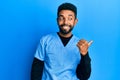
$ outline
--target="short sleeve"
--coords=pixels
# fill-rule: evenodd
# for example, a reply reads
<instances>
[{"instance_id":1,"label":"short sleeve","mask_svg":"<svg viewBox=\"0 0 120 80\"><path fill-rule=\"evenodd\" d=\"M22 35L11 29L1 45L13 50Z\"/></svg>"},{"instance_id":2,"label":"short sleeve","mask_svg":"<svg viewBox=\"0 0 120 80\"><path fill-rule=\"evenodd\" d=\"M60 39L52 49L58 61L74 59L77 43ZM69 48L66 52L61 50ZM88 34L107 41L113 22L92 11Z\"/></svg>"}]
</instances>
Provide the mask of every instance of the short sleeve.
<instances>
[{"instance_id":1,"label":"short sleeve","mask_svg":"<svg viewBox=\"0 0 120 80\"><path fill-rule=\"evenodd\" d=\"M45 55L45 42L43 38L42 38L39 43L35 53L35 56L34 57L42 61L44 61Z\"/></svg>"}]
</instances>

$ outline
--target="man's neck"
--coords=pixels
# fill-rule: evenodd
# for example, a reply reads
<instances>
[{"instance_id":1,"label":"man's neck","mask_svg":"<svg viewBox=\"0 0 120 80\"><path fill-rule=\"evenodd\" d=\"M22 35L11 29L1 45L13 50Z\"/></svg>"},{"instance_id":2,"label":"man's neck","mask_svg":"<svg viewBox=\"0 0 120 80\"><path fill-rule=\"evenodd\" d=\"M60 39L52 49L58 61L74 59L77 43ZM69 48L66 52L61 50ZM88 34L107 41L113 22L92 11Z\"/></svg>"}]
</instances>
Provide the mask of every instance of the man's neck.
<instances>
[{"instance_id":1,"label":"man's neck","mask_svg":"<svg viewBox=\"0 0 120 80\"><path fill-rule=\"evenodd\" d=\"M60 33L57 33L59 36L64 46L66 46L72 37L74 35L72 35L69 37L64 37L59 34Z\"/></svg>"},{"instance_id":2,"label":"man's neck","mask_svg":"<svg viewBox=\"0 0 120 80\"><path fill-rule=\"evenodd\" d=\"M73 34L71 32L67 34L63 34L60 32L58 32L60 36L67 38L71 36Z\"/></svg>"}]
</instances>

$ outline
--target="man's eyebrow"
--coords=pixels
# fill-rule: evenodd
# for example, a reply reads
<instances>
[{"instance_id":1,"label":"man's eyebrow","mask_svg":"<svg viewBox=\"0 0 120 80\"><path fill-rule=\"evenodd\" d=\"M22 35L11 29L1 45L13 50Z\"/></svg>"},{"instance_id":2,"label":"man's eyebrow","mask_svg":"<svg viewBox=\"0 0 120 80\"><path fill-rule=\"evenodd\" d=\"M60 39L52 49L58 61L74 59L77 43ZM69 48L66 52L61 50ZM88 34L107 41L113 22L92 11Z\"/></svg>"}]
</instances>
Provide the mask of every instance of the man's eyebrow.
<instances>
[{"instance_id":1,"label":"man's eyebrow","mask_svg":"<svg viewBox=\"0 0 120 80\"><path fill-rule=\"evenodd\" d=\"M63 17L62 13L61 15L60 13L59 17ZM72 16L74 15L70 14L67 16L71 16L74 17Z\"/></svg>"},{"instance_id":2,"label":"man's eyebrow","mask_svg":"<svg viewBox=\"0 0 120 80\"><path fill-rule=\"evenodd\" d=\"M58 17L63 17L63 15L59 15Z\"/></svg>"},{"instance_id":3,"label":"man's eyebrow","mask_svg":"<svg viewBox=\"0 0 120 80\"><path fill-rule=\"evenodd\" d=\"M74 17L72 16L74 15L70 14L67 16L71 16Z\"/></svg>"}]
</instances>

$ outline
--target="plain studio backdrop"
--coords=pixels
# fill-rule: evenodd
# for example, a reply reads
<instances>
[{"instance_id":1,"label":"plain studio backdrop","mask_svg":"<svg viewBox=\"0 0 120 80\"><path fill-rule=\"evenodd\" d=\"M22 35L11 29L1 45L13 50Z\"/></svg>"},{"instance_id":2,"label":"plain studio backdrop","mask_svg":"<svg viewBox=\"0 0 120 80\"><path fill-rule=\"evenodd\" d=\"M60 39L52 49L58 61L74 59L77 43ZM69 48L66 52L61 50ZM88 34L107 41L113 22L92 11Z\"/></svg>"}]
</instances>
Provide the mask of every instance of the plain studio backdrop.
<instances>
[{"instance_id":1,"label":"plain studio backdrop","mask_svg":"<svg viewBox=\"0 0 120 80\"><path fill-rule=\"evenodd\" d=\"M118 0L1 0L0 3L0 80L30 80L30 75L31 67L34 56L35 51L37 46L39 42L40 37L48 33L54 32L58 32L58 28L56 20L57 15L57 9L60 4L64 2L70 2L76 5L78 9L78 22L73 31L73 33L82 39L83 38L89 41L92 40L94 41L92 45L90 46L89 51L90 56L92 60L92 72L89 80L120 80L120 50L119 52L120 46L120 1Z\"/></svg>"}]
</instances>

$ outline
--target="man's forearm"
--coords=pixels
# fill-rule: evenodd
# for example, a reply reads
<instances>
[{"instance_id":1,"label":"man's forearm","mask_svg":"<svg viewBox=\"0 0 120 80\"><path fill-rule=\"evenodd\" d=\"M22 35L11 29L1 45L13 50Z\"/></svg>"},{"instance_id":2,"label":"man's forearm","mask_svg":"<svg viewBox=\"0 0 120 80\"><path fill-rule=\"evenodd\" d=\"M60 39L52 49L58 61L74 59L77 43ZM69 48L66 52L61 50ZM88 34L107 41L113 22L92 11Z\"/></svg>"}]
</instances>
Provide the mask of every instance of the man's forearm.
<instances>
[{"instance_id":1,"label":"man's forearm","mask_svg":"<svg viewBox=\"0 0 120 80\"><path fill-rule=\"evenodd\" d=\"M76 73L77 73L77 77L81 80L88 80L89 76L90 78L91 70L91 60L88 53L87 54L83 56L84 55L81 55L81 59L80 63L77 68Z\"/></svg>"},{"instance_id":2,"label":"man's forearm","mask_svg":"<svg viewBox=\"0 0 120 80\"><path fill-rule=\"evenodd\" d=\"M42 79L42 75L44 64L44 62L39 60L36 58L34 58L32 66L31 75L31 80L41 80Z\"/></svg>"}]
</instances>

